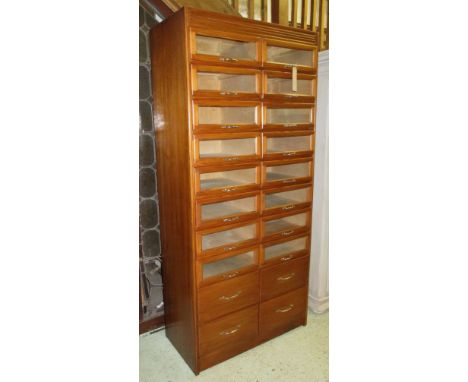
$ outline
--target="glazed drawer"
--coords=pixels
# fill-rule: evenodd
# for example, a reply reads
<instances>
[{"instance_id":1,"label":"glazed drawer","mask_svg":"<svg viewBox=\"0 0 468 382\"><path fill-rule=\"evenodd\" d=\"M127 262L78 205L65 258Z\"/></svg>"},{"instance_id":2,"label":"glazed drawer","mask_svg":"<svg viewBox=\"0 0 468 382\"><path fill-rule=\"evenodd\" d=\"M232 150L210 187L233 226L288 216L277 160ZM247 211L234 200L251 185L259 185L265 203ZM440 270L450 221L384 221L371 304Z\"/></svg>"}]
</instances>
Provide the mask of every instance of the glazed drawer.
<instances>
[{"instance_id":1,"label":"glazed drawer","mask_svg":"<svg viewBox=\"0 0 468 382\"><path fill-rule=\"evenodd\" d=\"M262 222L262 235L264 241L285 238L310 231L311 219L311 212L309 208L307 211L295 212L272 217L265 217Z\"/></svg>"},{"instance_id":2,"label":"glazed drawer","mask_svg":"<svg viewBox=\"0 0 468 382\"><path fill-rule=\"evenodd\" d=\"M296 327L306 323L307 297L307 286L293 291L265 302L260 305L259 329L259 335L261 341L267 340Z\"/></svg>"},{"instance_id":3,"label":"glazed drawer","mask_svg":"<svg viewBox=\"0 0 468 382\"><path fill-rule=\"evenodd\" d=\"M203 325L199 329L199 355L202 357L210 354L228 352L252 344L256 341L258 333L258 306L256 305L231 314L230 314L219 319Z\"/></svg>"},{"instance_id":4,"label":"glazed drawer","mask_svg":"<svg viewBox=\"0 0 468 382\"><path fill-rule=\"evenodd\" d=\"M308 255L310 252L310 235L299 236L289 237L265 243L262 247L262 264L271 264L282 263L290 260Z\"/></svg>"},{"instance_id":5,"label":"glazed drawer","mask_svg":"<svg viewBox=\"0 0 468 382\"><path fill-rule=\"evenodd\" d=\"M263 83L264 87L264 98L274 100L299 100L305 102L313 102L315 94L315 85L316 77L314 76L303 74L298 74L296 77L296 81L294 81L294 76L290 73L274 72L266 71L264 74L264 79Z\"/></svg>"},{"instance_id":6,"label":"glazed drawer","mask_svg":"<svg viewBox=\"0 0 468 382\"><path fill-rule=\"evenodd\" d=\"M256 193L248 193L241 196L225 198L218 198L220 197L198 200L196 203L196 219L197 227L205 227L218 226L229 223L240 222L253 219L259 215L260 203L260 195L257 191Z\"/></svg>"},{"instance_id":7,"label":"glazed drawer","mask_svg":"<svg viewBox=\"0 0 468 382\"><path fill-rule=\"evenodd\" d=\"M192 78L193 96L201 98L220 97L232 99L245 98L260 98L260 71L249 69L232 68L226 67L194 65L192 68Z\"/></svg>"},{"instance_id":8,"label":"glazed drawer","mask_svg":"<svg viewBox=\"0 0 468 382\"><path fill-rule=\"evenodd\" d=\"M264 301L295 289L307 284L308 280L309 256L293 260L292 260L285 263L268 267L261 270L261 300Z\"/></svg>"},{"instance_id":9,"label":"glazed drawer","mask_svg":"<svg viewBox=\"0 0 468 382\"><path fill-rule=\"evenodd\" d=\"M260 134L252 133L240 133L238 134L215 134L203 135L195 137L195 161L197 165L207 164L226 164L255 161L261 158L261 141Z\"/></svg>"},{"instance_id":10,"label":"glazed drawer","mask_svg":"<svg viewBox=\"0 0 468 382\"><path fill-rule=\"evenodd\" d=\"M313 159L294 159L296 160L265 162L261 163L263 168L262 175L263 187L275 187L283 185L288 185L309 182L312 180L314 168L313 168Z\"/></svg>"},{"instance_id":11,"label":"glazed drawer","mask_svg":"<svg viewBox=\"0 0 468 382\"><path fill-rule=\"evenodd\" d=\"M314 149L315 141L315 135L311 132L271 132L263 134L263 159L268 160L299 157L304 157L311 156Z\"/></svg>"},{"instance_id":12,"label":"glazed drawer","mask_svg":"<svg viewBox=\"0 0 468 382\"><path fill-rule=\"evenodd\" d=\"M197 242L197 250L200 255L207 256L230 252L257 243L260 236L260 232L259 222L256 220L249 223L238 224L218 227L197 232L196 234Z\"/></svg>"},{"instance_id":13,"label":"glazed drawer","mask_svg":"<svg viewBox=\"0 0 468 382\"><path fill-rule=\"evenodd\" d=\"M295 186L283 187L272 190L264 191L262 197L262 210L264 216L269 215L287 212L290 212L309 207L312 199L312 185L305 186Z\"/></svg>"},{"instance_id":14,"label":"glazed drawer","mask_svg":"<svg viewBox=\"0 0 468 382\"><path fill-rule=\"evenodd\" d=\"M316 61L316 48L307 45L288 42L272 41L266 41L264 48L264 55L263 59L264 63L264 67L291 71L294 66L300 71L315 73L317 64Z\"/></svg>"},{"instance_id":15,"label":"glazed drawer","mask_svg":"<svg viewBox=\"0 0 468 382\"><path fill-rule=\"evenodd\" d=\"M263 116L264 130L312 130L314 129L314 108L313 104L304 104L264 103Z\"/></svg>"},{"instance_id":16,"label":"glazed drawer","mask_svg":"<svg viewBox=\"0 0 468 382\"><path fill-rule=\"evenodd\" d=\"M200 321L206 322L256 303L259 299L258 272L253 272L245 275L236 277L230 280L220 282L200 288L198 300L198 313Z\"/></svg>"}]
</instances>

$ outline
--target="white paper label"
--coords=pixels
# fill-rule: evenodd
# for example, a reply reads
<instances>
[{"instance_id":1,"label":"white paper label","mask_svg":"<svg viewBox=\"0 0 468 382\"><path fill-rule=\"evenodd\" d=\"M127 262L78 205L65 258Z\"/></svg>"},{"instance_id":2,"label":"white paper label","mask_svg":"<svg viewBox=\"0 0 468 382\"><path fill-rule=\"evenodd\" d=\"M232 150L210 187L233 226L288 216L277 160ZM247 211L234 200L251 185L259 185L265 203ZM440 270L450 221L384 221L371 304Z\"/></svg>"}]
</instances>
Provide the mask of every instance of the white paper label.
<instances>
[{"instance_id":1,"label":"white paper label","mask_svg":"<svg viewBox=\"0 0 468 382\"><path fill-rule=\"evenodd\" d=\"M293 92L297 92L297 66L293 66L292 69L292 90Z\"/></svg>"}]
</instances>

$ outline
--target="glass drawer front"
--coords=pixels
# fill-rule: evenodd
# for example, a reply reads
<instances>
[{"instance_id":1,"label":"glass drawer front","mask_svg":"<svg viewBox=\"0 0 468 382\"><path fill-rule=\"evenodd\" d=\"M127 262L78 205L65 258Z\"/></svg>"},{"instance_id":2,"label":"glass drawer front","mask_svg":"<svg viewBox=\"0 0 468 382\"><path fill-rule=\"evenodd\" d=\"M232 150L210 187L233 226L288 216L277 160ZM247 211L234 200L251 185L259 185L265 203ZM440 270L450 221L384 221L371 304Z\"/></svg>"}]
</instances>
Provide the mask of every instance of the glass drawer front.
<instances>
[{"instance_id":1,"label":"glass drawer front","mask_svg":"<svg viewBox=\"0 0 468 382\"><path fill-rule=\"evenodd\" d=\"M265 236L274 234L285 231L285 232L292 231L291 233L292 235L293 231L306 226L308 222L308 213L301 213L294 215L288 216L277 219L266 221L264 225L264 232Z\"/></svg>"},{"instance_id":2,"label":"glass drawer front","mask_svg":"<svg viewBox=\"0 0 468 382\"><path fill-rule=\"evenodd\" d=\"M299 163L266 167L266 181L280 181L288 179L311 177L310 168L310 162L305 162L303 163Z\"/></svg>"},{"instance_id":3,"label":"glass drawer front","mask_svg":"<svg viewBox=\"0 0 468 382\"><path fill-rule=\"evenodd\" d=\"M207 91L220 92L221 94L226 93L226 95L234 93L256 93L257 89L256 80L256 76L254 75L223 73L209 72L197 71L197 90L202 91Z\"/></svg>"},{"instance_id":4,"label":"glass drawer front","mask_svg":"<svg viewBox=\"0 0 468 382\"><path fill-rule=\"evenodd\" d=\"M225 273L230 272L246 267L251 266L256 264L256 257L254 251L250 251L245 253L223 259L208 263L204 263L202 266L202 279L208 278L221 275Z\"/></svg>"},{"instance_id":5,"label":"glass drawer front","mask_svg":"<svg viewBox=\"0 0 468 382\"><path fill-rule=\"evenodd\" d=\"M255 156L257 153L257 138L254 137L250 138L224 139L219 139L199 140L199 158L202 159L216 158L235 159L240 156Z\"/></svg>"},{"instance_id":6,"label":"glass drawer front","mask_svg":"<svg viewBox=\"0 0 468 382\"><path fill-rule=\"evenodd\" d=\"M216 37L211 37L199 35L195 36L196 43L196 54L200 54L220 57L222 61L233 62L240 60L256 61L256 42L240 41Z\"/></svg>"},{"instance_id":7,"label":"glass drawer front","mask_svg":"<svg viewBox=\"0 0 468 382\"><path fill-rule=\"evenodd\" d=\"M256 168L252 168L233 170L220 171L212 172L200 173L200 190L208 190L220 188L225 188L250 185L253 185L257 183Z\"/></svg>"},{"instance_id":8,"label":"glass drawer front","mask_svg":"<svg viewBox=\"0 0 468 382\"><path fill-rule=\"evenodd\" d=\"M304 50L292 48L276 46L269 45L267 48L267 62L280 64L301 66L312 67L313 65L313 51L309 50Z\"/></svg>"},{"instance_id":9,"label":"glass drawer front","mask_svg":"<svg viewBox=\"0 0 468 382\"><path fill-rule=\"evenodd\" d=\"M267 94L288 94L308 96L313 96L314 92L313 85L313 80L305 79L297 79L297 90L293 90L293 82L291 78L276 78L268 77L267 82Z\"/></svg>"},{"instance_id":10,"label":"glass drawer front","mask_svg":"<svg viewBox=\"0 0 468 382\"><path fill-rule=\"evenodd\" d=\"M309 106L309 108L267 108L266 119L266 124L309 124L313 122L312 115L312 110Z\"/></svg>"},{"instance_id":11,"label":"glass drawer front","mask_svg":"<svg viewBox=\"0 0 468 382\"><path fill-rule=\"evenodd\" d=\"M302 237L297 239L288 241L278 244L269 246L264 248L264 262L280 256L285 256L289 254L307 249L307 237Z\"/></svg>"},{"instance_id":12,"label":"glass drawer front","mask_svg":"<svg viewBox=\"0 0 468 382\"><path fill-rule=\"evenodd\" d=\"M247 107L243 106L241 107L231 106L227 107L221 106L198 106L198 125L207 124L227 125L246 124L257 124L256 107Z\"/></svg>"},{"instance_id":13,"label":"glass drawer front","mask_svg":"<svg viewBox=\"0 0 468 382\"><path fill-rule=\"evenodd\" d=\"M206 222L212 220L234 215L253 213L257 211L256 202L256 196L250 197L225 201L207 204L203 204L201 207L201 218L202 222ZM232 222L236 220L233 218L225 218L226 222Z\"/></svg>"},{"instance_id":14,"label":"glass drawer front","mask_svg":"<svg viewBox=\"0 0 468 382\"><path fill-rule=\"evenodd\" d=\"M266 154L285 153L311 151L313 142L312 135L306 135L302 136L282 136L266 137Z\"/></svg>"},{"instance_id":15,"label":"glass drawer front","mask_svg":"<svg viewBox=\"0 0 468 382\"><path fill-rule=\"evenodd\" d=\"M202 251L206 251L215 248L222 247L225 252L236 248L231 245L245 241L252 240L256 238L256 227L255 223L250 225L244 226L223 231L207 234L202 235L202 246L201 244Z\"/></svg>"},{"instance_id":16,"label":"glass drawer front","mask_svg":"<svg viewBox=\"0 0 468 382\"><path fill-rule=\"evenodd\" d=\"M265 196L265 208L275 208L284 206L287 208L296 204L305 203L310 202L310 187L305 187L307 188L302 188L288 191L284 191L275 193L267 193Z\"/></svg>"}]
</instances>

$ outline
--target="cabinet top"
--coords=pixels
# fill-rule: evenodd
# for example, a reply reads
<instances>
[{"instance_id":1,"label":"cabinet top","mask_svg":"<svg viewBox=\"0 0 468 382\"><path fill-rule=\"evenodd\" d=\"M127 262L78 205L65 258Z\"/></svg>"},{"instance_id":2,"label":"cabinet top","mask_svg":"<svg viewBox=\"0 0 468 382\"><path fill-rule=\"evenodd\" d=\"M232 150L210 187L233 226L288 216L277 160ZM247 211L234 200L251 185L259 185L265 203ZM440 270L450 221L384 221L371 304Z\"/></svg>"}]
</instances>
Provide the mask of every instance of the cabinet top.
<instances>
[{"instance_id":1,"label":"cabinet top","mask_svg":"<svg viewBox=\"0 0 468 382\"><path fill-rule=\"evenodd\" d=\"M236 16L187 7L184 7L175 13L185 13L187 25L192 28L216 30L226 32L232 32L238 34L242 34L259 38L274 39L286 41L291 41L316 46L318 45L318 34L312 31L289 27L271 23L254 20Z\"/></svg>"}]
</instances>

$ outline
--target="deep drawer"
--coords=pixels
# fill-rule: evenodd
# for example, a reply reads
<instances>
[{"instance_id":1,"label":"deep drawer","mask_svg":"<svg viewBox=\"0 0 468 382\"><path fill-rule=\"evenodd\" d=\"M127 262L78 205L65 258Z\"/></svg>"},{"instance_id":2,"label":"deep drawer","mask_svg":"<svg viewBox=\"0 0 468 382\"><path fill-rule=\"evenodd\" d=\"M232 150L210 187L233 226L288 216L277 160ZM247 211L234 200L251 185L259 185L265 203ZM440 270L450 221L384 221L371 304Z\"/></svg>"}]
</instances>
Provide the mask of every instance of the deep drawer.
<instances>
[{"instance_id":1,"label":"deep drawer","mask_svg":"<svg viewBox=\"0 0 468 382\"><path fill-rule=\"evenodd\" d=\"M258 305L248 308L221 318L217 320L201 326L199 329L199 353L200 357L215 353L230 353L236 349L240 349L251 345L257 340L258 328Z\"/></svg>"},{"instance_id":2,"label":"deep drawer","mask_svg":"<svg viewBox=\"0 0 468 382\"><path fill-rule=\"evenodd\" d=\"M307 284L308 271L309 265L309 256L301 258L277 265L265 268L261 270L261 300L264 301L295 289Z\"/></svg>"},{"instance_id":3,"label":"deep drawer","mask_svg":"<svg viewBox=\"0 0 468 382\"><path fill-rule=\"evenodd\" d=\"M199 295L198 312L200 321L205 322L209 321L221 316L243 308L250 305L257 303L259 299L258 276L258 272L253 272L233 279L224 281L203 287L199 291Z\"/></svg>"},{"instance_id":4,"label":"deep drawer","mask_svg":"<svg viewBox=\"0 0 468 382\"><path fill-rule=\"evenodd\" d=\"M262 341L267 340L287 331L306 323L307 295L307 287L303 287L265 302L260 305L259 334Z\"/></svg>"}]
</instances>

